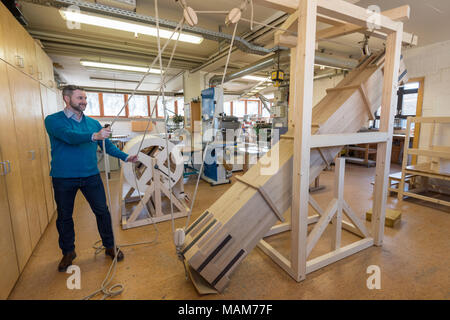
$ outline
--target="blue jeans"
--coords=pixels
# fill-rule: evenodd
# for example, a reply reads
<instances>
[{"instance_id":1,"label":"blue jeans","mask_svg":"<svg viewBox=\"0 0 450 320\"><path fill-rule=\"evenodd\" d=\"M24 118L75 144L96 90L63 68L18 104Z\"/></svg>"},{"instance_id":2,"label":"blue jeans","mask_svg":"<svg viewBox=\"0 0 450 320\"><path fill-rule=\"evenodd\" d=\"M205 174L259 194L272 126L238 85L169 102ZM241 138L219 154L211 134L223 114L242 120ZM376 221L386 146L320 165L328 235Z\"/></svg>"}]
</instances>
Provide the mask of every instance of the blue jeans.
<instances>
[{"instance_id":1,"label":"blue jeans","mask_svg":"<svg viewBox=\"0 0 450 320\"><path fill-rule=\"evenodd\" d=\"M111 221L110 213L107 206L105 192L102 180L99 174L81 178L52 178L55 198L58 214L56 224L59 235L59 245L62 251L63 255L75 250L75 239L74 224L72 216L75 198L78 191L80 189L90 206L96 217L98 230L105 248L110 248L114 247L114 238Z\"/></svg>"}]
</instances>

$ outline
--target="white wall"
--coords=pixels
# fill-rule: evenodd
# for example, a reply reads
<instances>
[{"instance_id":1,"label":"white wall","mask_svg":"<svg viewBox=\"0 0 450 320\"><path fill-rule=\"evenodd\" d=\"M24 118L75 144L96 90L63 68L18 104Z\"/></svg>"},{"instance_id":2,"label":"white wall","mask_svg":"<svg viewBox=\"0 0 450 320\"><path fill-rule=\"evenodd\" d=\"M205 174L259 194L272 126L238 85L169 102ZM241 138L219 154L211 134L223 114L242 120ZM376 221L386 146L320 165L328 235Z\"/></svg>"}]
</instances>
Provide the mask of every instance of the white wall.
<instances>
[{"instance_id":1,"label":"white wall","mask_svg":"<svg viewBox=\"0 0 450 320\"><path fill-rule=\"evenodd\" d=\"M443 42L418 48L413 48L405 51L404 56L405 62L408 72L409 78L425 77L423 109L423 116L443 116L450 117L450 41ZM450 125L445 124L436 128L435 136L433 137L435 145L445 145L450 147ZM421 127L420 148L428 144L430 132L430 126L425 125Z\"/></svg>"}]
</instances>

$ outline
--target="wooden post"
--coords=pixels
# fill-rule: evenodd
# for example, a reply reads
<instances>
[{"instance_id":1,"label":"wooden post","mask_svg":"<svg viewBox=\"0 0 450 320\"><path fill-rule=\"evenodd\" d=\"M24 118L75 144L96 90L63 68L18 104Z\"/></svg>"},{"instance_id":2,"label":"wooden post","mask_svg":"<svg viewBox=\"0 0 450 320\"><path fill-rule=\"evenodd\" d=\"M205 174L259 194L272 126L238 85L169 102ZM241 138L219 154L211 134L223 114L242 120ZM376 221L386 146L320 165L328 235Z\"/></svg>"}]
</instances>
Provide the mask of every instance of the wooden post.
<instances>
[{"instance_id":1,"label":"wooden post","mask_svg":"<svg viewBox=\"0 0 450 320\"><path fill-rule=\"evenodd\" d=\"M404 191L406 174L405 171L407 164L408 159L409 139L410 139L411 117L408 117L407 120L406 130L405 141L403 146L404 150L403 152L402 167L402 173L400 181L398 187L398 200L401 201L403 200L403 195Z\"/></svg>"},{"instance_id":2,"label":"wooden post","mask_svg":"<svg viewBox=\"0 0 450 320\"><path fill-rule=\"evenodd\" d=\"M291 265L297 281L304 280L306 276L307 242L307 232L309 185L310 151L310 143L312 116L313 76L315 52L315 43L317 8L317 0L300 0L299 5L298 12L300 19L298 19L298 35L304 35L297 38L295 77L295 104L296 108L293 113L294 127L293 183L292 188L292 205L291 216L292 230Z\"/></svg>"},{"instance_id":3,"label":"wooden post","mask_svg":"<svg viewBox=\"0 0 450 320\"><path fill-rule=\"evenodd\" d=\"M388 132L389 140L385 143L379 143L377 153L376 170L372 224L374 240L375 246L381 246L383 241L385 217L387 194L388 180L390 165L392 143L394 112L397 100L398 75L400 66L400 60L403 28L403 24L399 23L396 31L392 32L387 36L385 60L383 89L382 104L380 122L380 132Z\"/></svg>"},{"instance_id":4,"label":"wooden post","mask_svg":"<svg viewBox=\"0 0 450 320\"><path fill-rule=\"evenodd\" d=\"M337 211L332 220L333 226L332 246L331 250L336 250L340 248L341 244L342 217L343 206L344 200L344 187L345 165L345 158L337 158L335 164L335 170L334 193L334 198L338 199L337 206Z\"/></svg>"}]
</instances>

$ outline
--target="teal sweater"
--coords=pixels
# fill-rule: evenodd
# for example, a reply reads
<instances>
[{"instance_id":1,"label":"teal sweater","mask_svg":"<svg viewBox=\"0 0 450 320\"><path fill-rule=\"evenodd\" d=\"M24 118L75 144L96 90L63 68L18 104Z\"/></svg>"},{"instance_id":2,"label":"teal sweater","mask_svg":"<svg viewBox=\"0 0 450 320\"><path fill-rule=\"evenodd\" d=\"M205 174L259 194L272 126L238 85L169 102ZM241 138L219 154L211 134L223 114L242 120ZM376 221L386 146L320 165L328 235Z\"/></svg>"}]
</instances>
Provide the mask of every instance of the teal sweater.
<instances>
[{"instance_id":1,"label":"teal sweater","mask_svg":"<svg viewBox=\"0 0 450 320\"><path fill-rule=\"evenodd\" d=\"M66 117L63 111L46 116L45 123L46 129L50 139L51 147L51 169L50 176L57 178L74 178L91 176L99 173L96 153L98 145L102 150L102 141L91 141L93 133L100 131L102 127L98 121L84 115L80 123L72 119ZM105 142L106 152L110 155L125 161L128 155L113 145L107 138Z\"/></svg>"}]
</instances>

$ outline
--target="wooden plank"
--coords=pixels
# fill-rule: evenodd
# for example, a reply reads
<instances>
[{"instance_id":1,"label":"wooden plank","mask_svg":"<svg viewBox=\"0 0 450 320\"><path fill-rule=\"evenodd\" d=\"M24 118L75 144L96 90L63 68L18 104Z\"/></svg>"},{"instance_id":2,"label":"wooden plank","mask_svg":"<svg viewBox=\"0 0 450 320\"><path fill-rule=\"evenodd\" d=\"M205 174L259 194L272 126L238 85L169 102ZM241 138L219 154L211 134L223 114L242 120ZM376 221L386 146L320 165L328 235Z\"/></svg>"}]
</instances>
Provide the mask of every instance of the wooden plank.
<instances>
[{"instance_id":1,"label":"wooden plank","mask_svg":"<svg viewBox=\"0 0 450 320\"><path fill-rule=\"evenodd\" d=\"M344 212L348 218L349 218L352 223L360 232L364 237L368 237L370 236L363 222L357 216L353 211L346 201L344 199L343 204L343 208Z\"/></svg>"},{"instance_id":2,"label":"wooden plank","mask_svg":"<svg viewBox=\"0 0 450 320\"><path fill-rule=\"evenodd\" d=\"M341 158L337 158L335 162L335 170L334 193L334 198L337 199L337 205L336 214L333 216L332 221L333 226L332 231L332 250L336 250L340 248L341 244L342 222L342 216L344 197L344 188L345 166L345 159Z\"/></svg>"},{"instance_id":3,"label":"wooden plank","mask_svg":"<svg viewBox=\"0 0 450 320\"><path fill-rule=\"evenodd\" d=\"M371 112L372 108L370 104L370 102L367 95L365 90L362 84L361 86L360 84L359 89L359 90L364 101L364 105L366 106L369 116L370 121L371 120L375 120L374 114Z\"/></svg>"},{"instance_id":4,"label":"wooden plank","mask_svg":"<svg viewBox=\"0 0 450 320\"><path fill-rule=\"evenodd\" d=\"M393 133L393 127L394 113L396 109L397 98L398 75L400 67L401 45L403 26L401 22L397 31L390 34L387 39L384 69L384 75L380 124L380 132L386 132L390 138ZM372 232L375 245L381 246L383 241L387 194L391 155L392 139L388 139L387 142L378 144L377 152L374 196Z\"/></svg>"},{"instance_id":5,"label":"wooden plank","mask_svg":"<svg viewBox=\"0 0 450 320\"><path fill-rule=\"evenodd\" d=\"M273 261L292 277L295 279L296 277L295 273L293 271L291 266L291 262L264 240L261 240L258 244L257 246L266 254L271 257Z\"/></svg>"},{"instance_id":6,"label":"wooden plank","mask_svg":"<svg viewBox=\"0 0 450 320\"><path fill-rule=\"evenodd\" d=\"M312 107L314 68L317 0L306 0L300 2L298 9L298 15L303 18L298 20L298 30L297 34L304 36L298 38L296 49L296 64L295 73L296 85L295 89L296 109L294 113L294 135L293 160L292 201L291 220L292 228L291 255L292 269L298 282L306 277L306 261L308 254L305 244L307 240L307 228L308 206L309 191L310 167L310 144L312 117Z\"/></svg>"},{"instance_id":7,"label":"wooden plank","mask_svg":"<svg viewBox=\"0 0 450 320\"><path fill-rule=\"evenodd\" d=\"M421 195L411 192L404 192L403 195L415 198L422 200L431 202L442 205L450 207L450 202L448 201L443 200L434 198L432 197Z\"/></svg>"},{"instance_id":8,"label":"wooden plank","mask_svg":"<svg viewBox=\"0 0 450 320\"><path fill-rule=\"evenodd\" d=\"M335 146L341 146L355 144L372 143L376 143L385 142L389 140L389 135L385 132L364 132L360 133L351 133L333 134L329 134L311 135L311 148L317 148Z\"/></svg>"},{"instance_id":9,"label":"wooden plank","mask_svg":"<svg viewBox=\"0 0 450 320\"><path fill-rule=\"evenodd\" d=\"M279 224L274 226L268 231L264 237L267 237L291 230L291 226L290 222L284 222L286 223Z\"/></svg>"},{"instance_id":10,"label":"wooden plank","mask_svg":"<svg viewBox=\"0 0 450 320\"><path fill-rule=\"evenodd\" d=\"M373 245L374 241L372 238L366 238L351 244L343 247L337 250L321 256L308 261L307 264L307 272L308 274L324 267L330 264L338 261L344 258L354 254L369 247Z\"/></svg>"},{"instance_id":11,"label":"wooden plank","mask_svg":"<svg viewBox=\"0 0 450 320\"><path fill-rule=\"evenodd\" d=\"M328 16L334 18L357 25L363 27L367 27L367 22L371 21L373 13L369 12L365 8L357 6L342 0L336 0L332 1L326 0L318 0L317 12ZM377 22L379 22L380 31L389 34L398 30L403 25L399 22L396 22L385 16L380 14L377 18Z\"/></svg>"},{"instance_id":12,"label":"wooden plank","mask_svg":"<svg viewBox=\"0 0 450 320\"><path fill-rule=\"evenodd\" d=\"M309 256L312 250L331 221L336 212L338 208L338 203L337 199L333 199L330 203L325 211L325 214L321 216L318 222L310 233L307 238L307 256Z\"/></svg>"},{"instance_id":13,"label":"wooden plank","mask_svg":"<svg viewBox=\"0 0 450 320\"><path fill-rule=\"evenodd\" d=\"M255 5L260 5L269 8L282 11L289 13L294 13L297 9L299 5L299 0L253 0L253 1Z\"/></svg>"},{"instance_id":14,"label":"wooden plank","mask_svg":"<svg viewBox=\"0 0 450 320\"><path fill-rule=\"evenodd\" d=\"M431 150L421 149L415 149L411 148L407 150L407 154L414 155L422 156L435 157L439 158L450 159L450 152L440 151Z\"/></svg>"},{"instance_id":15,"label":"wooden plank","mask_svg":"<svg viewBox=\"0 0 450 320\"><path fill-rule=\"evenodd\" d=\"M417 123L434 123L432 122L441 123L450 123L450 117L414 117L410 119L412 119L412 122Z\"/></svg>"}]
</instances>

